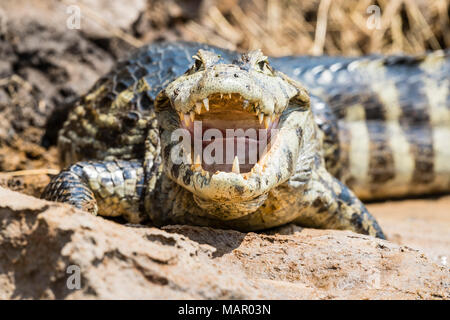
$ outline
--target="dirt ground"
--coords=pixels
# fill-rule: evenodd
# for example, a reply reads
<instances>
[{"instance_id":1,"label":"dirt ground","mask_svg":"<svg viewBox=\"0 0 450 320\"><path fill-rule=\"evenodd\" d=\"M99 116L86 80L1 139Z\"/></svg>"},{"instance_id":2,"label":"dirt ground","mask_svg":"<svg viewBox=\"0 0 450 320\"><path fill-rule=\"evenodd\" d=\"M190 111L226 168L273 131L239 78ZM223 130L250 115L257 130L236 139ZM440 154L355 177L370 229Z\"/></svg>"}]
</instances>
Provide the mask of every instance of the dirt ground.
<instances>
[{"instance_id":1,"label":"dirt ground","mask_svg":"<svg viewBox=\"0 0 450 320\"><path fill-rule=\"evenodd\" d=\"M444 196L434 199L420 199L396 201L391 201L380 203L368 204L369 211L377 218L383 229L386 233L389 240L399 244L406 245L424 252L437 263L448 266L450 262L450 196Z\"/></svg>"},{"instance_id":2,"label":"dirt ground","mask_svg":"<svg viewBox=\"0 0 450 320\"><path fill-rule=\"evenodd\" d=\"M68 8L74 1L32 0L3 0L0 4L0 185L38 197L52 175L59 170L57 150L54 145L57 131L60 127L67 109L102 75L112 67L115 61L140 44L160 39L178 39L202 41L233 49L261 48L269 55L299 54L345 54L356 55L377 52L387 53L398 52L418 53L427 50L450 47L448 8L448 1L410 1L408 7L400 1L377 1L382 11L381 30L365 30L366 9L371 1L335 1L331 4L327 1L159 1L132 0L128 2L110 1L78 1L82 14L81 29L67 29ZM422 250L438 263L448 265L450 257L450 195L431 199L381 202L368 205L369 209L379 220L391 241ZM314 31L325 27L325 36Z\"/></svg>"}]
</instances>

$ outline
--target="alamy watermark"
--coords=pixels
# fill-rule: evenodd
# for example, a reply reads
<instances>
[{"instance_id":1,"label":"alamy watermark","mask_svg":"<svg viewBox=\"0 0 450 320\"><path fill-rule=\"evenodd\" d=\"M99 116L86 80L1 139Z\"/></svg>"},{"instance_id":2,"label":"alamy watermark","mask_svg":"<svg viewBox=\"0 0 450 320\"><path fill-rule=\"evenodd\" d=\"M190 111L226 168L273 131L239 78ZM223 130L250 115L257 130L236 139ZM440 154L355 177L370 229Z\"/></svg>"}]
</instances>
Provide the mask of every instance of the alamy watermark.
<instances>
[{"instance_id":1,"label":"alamy watermark","mask_svg":"<svg viewBox=\"0 0 450 320\"><path fill-rule=\"evenodd\" d=\"M370 268L363 274L349 274L349 276L339 280L337 284L337 288L341 290L350 289L354 288L357 284L361 283L365 283L366 289L381 289L381 273L379 269L375 268Z\"/></svg>"},{"instance_id":2,"label":"alamy watermark","mask_svg":"<svg viewBox=\"0 0 450 320\"><path fill-rule=\"evenodd\" d=\"M371 5L366 9L366 13L370 16L367 18L366 25L369 30L371 30L375 29L380 30L381 28L381 9L379 6L375 5Z\"/></svg>"},{"instance_id":3,"label":"alamy watermark","mask_svg":"<svg viewBox=\"0 0 450 320\"><path fill-rule=\"evenodd\" d=\"M69 290L79 290L81 287L81 269L79 266L75 265L69 265L66 270L66 273L69 274L69 275L66 281L66 285Z\"/></svg>"},{"instance_id":4,"label":"alamy watermark","mask_svg":"<svg viewBox=\"0 0 450 320\"><path fill-rule=\"evenodd\" d=\"M75 5L70 5L66 7L66 12L69 16L66 20L66 24L67 28L72 30L76 29L77 30L81 29L81 10L79 6Z\"/></svg>"}]
</instances>

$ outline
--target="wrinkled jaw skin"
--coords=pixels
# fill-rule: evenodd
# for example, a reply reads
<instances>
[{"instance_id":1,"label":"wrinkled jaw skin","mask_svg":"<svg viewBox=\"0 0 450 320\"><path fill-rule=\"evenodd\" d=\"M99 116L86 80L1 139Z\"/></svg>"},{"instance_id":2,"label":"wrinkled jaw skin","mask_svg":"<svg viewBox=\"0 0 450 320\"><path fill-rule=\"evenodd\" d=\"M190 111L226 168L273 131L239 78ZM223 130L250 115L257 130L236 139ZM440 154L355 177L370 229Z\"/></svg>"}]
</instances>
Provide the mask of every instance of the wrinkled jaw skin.
<instances>
[{"instance_id":1,"label":"wrinkled jaw skin","mask_svg":"<svg viewBox=\"0 0 450 320\"><path fill-rule=\"evenodd\" d=\"M155 106L158 117L162 149L163 167L168 177L192 193L195 201L199 207L217 212L223 212L224 219L236 219L256 211L265 201L270 190L287 181L295 171L302 143L301 134L301 122L303 118L297 115L309 107L309 96L304 88L283 74L272 69L260 50L241 55L240 59L232 64L222 63L220 56L208 51L200 50L194 58L195 62L192 68L161 91L156 100Z\"/></svg>"}]
</instances>

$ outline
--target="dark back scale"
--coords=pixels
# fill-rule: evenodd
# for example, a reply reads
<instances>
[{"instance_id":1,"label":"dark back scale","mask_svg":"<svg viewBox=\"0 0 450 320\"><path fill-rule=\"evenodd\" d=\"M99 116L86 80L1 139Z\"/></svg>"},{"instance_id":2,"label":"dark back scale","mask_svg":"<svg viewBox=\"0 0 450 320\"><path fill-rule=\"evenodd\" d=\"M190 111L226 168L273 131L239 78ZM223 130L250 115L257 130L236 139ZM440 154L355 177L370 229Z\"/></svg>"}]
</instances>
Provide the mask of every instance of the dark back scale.
<instances>
[{"instance_id":1,"label":"dark back scale","mask_svg":"<svg viewBox=\"0 0 450 320\"><path fill-rule=\"evenodd\" d=\"M151 44L141 48L125 60L119 62L111 72L100 78L88 94L81 98L65 123L59 137L58 146L61 151L61 162L66 166L81 160L90 159L106 160L119 158L127 160L132 159L143 159L146 148L144 140L148 132L157 128L153 103L157 95L166 85L185 72L192 61L192 56L201 48L212 49L206 45L191 43L176 42L172 43ZM220 49L214 49L226 59L234 60L237 54ZM151 147L158 148L157 131Z\"/></svg>"},{"instance_id":2,"label":"dark back scale","mask_svg":"<svg viewBox=\"0 0 450 320\"><path fill-rule=\"evenodd\" d=\"M449 190L450 170L440 163L441 173L435 170L436 154L442 159L450 159L450 155L444 150L437 150L432 131L440 127L440 137L450 139L448 116L437 122L430 121L431 107L426 95L430 88L439 88L442 99L434 102L434 108L448 113L449 104L448 87L449 64L447 55L435 55L415 58L405 57L392 58L368 57L361 58L295 57L272 58L271 63L275 68L302 82L312 93L312 108L318 124L324 135L324 152L328 170L348 184L363 198L398 196ZM82 160L145 159L145 176L157 176L159 141L153 103L158 92L175 78L184 73L192 62L191 57L201 48L215 51L226 61L232 62L238 56L233 52L197 43L178 42L153 44L140 48L129 58L118 64L114 70L99 80L89 94L82 98L61 131L58 144L61 151L62 161L65 165ZM411 160L406 165L396 162L396 153ZM393 181L393 193L387 194L385 187ZM398 133L403 138L391 140L391 131ZM421 181L413 187L408 187L411 181ZM406 168L412 172L397 171ZM402 142L403 146L398 150L397 145ZM356 164L366 163L361 167ZM438 61L443 61L440 67Z\"/></svg>"}]
</instances>

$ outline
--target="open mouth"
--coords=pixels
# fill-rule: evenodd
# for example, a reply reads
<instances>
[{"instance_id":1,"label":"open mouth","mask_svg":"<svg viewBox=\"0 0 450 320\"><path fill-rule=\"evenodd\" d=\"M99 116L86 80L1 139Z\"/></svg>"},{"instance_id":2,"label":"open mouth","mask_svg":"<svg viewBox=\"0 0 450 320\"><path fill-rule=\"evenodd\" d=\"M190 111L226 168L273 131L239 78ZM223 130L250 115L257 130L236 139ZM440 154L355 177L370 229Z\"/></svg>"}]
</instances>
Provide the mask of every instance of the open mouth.
<instances>
[{"instance_id":1,"label":"open mouth","mask_svg":"<svg viewBox=\"0 0 450 320\"><path fill-rule=\"evenodd\" d=\"M240 93L214 93L195 102L192 109L188 114L179 112L180 122L180 127L188 130L191 138L191 167L193 171L214 174L221 172L232 172L238 174L242 174L260 169L257 162L270 150L271 141L275 139L279 121L279 114L264 114L260 110L261 101L248 101Z\"/></svg>"}]
</instances>

